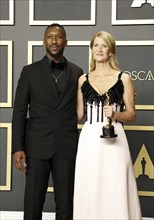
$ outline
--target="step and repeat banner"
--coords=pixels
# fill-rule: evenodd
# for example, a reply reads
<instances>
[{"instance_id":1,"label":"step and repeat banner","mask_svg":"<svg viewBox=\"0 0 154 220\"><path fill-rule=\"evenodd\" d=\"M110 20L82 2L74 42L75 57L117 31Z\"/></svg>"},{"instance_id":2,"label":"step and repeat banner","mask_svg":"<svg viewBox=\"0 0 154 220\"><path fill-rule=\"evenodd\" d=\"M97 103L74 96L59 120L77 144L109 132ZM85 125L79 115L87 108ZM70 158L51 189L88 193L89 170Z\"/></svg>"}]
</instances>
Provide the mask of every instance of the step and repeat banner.
<instances>
[{"instance_id":1,"label":"step and repeat banner","mask_svg":"<svg viewBox=\"0 0 154 220\"><path fill-rule=\"evenodd\" d=\"M70 60L83 68L85 73L89 71L89 61L90 53L89 44L91 36L96 32L100 30L115 30L119 29L120 35L125 35L123 31L124 27L134 25L139 28L143 26L149 26L151 31L154 27L154 0L129 0L125 1L119 0L67 0L63 1L45 0L30 0L25 3L25 11L23 11L21 1L16 2L16 11L15 9L15 0L0 0L0 27L4 34L0 41L0 109L1 113L0 124L0 170L1 176L0 180L1 200L1 211L23 211L23 198L25 181L24 176L21 172L16 171L13 166L11 152L11 137L12 133L11 126L12 113L15 90L22 66L36 61L42 59L45 54L45 50L42 43L43 34L46 26L52 23L59 23L67 27L66 29L72 28L69 34L68 46L65 50L64 55ZM117 55L122 70L130 75L135 85L136 97L135 103L136 105L137 119L135 123L124 125L130 148L136 178L143 216L150 217L154 217L154 123L154 41L151 34L150 38L142 40L132 39L132 32L131 35L131 40L116 40L117 48ZM48 212L54 212L55 208L52 181L52 177L50 180L44 210ZM110 13L111 17L107 24L102 22L102 13L106 14ZM19 19L25 16L25 23L20 23ZM79 124L77 128L82 129L82 124ZM19 47L24 44L25 50ZM38 32L39 37L34 38ZM17 53L18 50L18 57L13 56ZM10 37L7 33L13 33ZM85 28L85 32L83 34L83 28ZM108 7L104 8L105 3ZM19 60L23 65L20 66ZM24 33L24 24L26 30Z\"/></svg>"}]
</instances>

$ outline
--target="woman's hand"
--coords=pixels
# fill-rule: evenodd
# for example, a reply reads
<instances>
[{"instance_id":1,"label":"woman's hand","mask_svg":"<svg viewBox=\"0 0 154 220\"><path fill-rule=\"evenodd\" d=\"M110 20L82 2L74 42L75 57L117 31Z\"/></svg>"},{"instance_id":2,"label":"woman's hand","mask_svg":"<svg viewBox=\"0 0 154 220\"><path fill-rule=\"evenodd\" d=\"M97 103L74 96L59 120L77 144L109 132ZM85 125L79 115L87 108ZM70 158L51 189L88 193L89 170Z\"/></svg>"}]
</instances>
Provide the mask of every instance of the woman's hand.
<instances>
[{"instance_id":1,"label":"woman's hand","mask_svg":"<svg viewBox=\"0 0 154 220\"><path fill-rule=\"evenodd\" d=\"M105 105L104 107L104 111L105 117L111 118L112 119L113 118L115 113L112 106L109 105Z\"/></svg>"}]
</instances>

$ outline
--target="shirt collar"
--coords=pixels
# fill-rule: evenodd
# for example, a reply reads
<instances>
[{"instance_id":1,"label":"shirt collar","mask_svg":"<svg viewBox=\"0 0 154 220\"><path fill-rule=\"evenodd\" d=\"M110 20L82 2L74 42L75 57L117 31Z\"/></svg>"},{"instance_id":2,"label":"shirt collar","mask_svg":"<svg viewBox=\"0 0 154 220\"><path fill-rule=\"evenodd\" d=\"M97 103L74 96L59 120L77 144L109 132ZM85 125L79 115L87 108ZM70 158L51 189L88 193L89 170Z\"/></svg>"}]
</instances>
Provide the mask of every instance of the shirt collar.
<instances>
[{"instance_id":1,"label":"shirt collar","mask_svg":"<svg viewBox=\"0 0 154 220\"><path fill-rule=\"evenodd\" d=\"M50 67L52 62L52 61L55 62L52 60L50 59L46 56L47 61L49 65ZM64 57L57 63L66 63L66 61Z\"/></svg>"}]
</instances>

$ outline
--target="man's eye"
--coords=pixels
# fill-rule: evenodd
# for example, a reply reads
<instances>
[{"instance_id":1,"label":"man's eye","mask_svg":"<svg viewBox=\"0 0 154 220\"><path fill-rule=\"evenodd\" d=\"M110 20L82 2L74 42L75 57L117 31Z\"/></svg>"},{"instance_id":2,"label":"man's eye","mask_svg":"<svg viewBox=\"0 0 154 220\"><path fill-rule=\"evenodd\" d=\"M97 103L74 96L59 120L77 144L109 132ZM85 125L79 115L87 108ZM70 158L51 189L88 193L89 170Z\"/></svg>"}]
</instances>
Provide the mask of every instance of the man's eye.
<instances>
[{"instance_id":1,"label":"man's eye","mask_svg":"<svg viewBox=\"0 0 154 220\"><path fill-rule=\"evenodd\" d=\"M57 38L62 39L64 37L60 36L57 36Z\"/></svg>"}]
</instances>

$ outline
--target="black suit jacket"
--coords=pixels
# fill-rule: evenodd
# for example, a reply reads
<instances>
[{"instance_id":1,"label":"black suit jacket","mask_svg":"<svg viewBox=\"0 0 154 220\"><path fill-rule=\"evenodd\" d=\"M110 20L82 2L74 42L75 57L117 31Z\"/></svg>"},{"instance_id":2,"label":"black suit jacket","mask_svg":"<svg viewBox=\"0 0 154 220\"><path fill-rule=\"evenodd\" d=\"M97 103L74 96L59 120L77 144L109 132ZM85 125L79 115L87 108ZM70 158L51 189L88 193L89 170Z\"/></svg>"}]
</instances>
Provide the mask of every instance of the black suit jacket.
<instances>
[{"instance_id":1,"label":"black suit jacket","mask_svg":"<svg viewBox=\"0 0 154 220\"><path fill-rule=\"evenodd\" d=\"M76 102L78 78L83 74L82 69L70 62L66 60L66 73L65 71L66 78L64 88L60 96L58 95L55 83L52 78L46 58L44 57L43 59L30 65L25 66L22 71L18 83L14 104L12 126L13 133L12 138L12 149L13 153L22 150L30 157L44 159L50 158L58 147L64 156L69 159L74 159L76 155L77 149L78 136L77 125ZM27 128L28 134L25 131L27 112L29 108L29 119ZM25 142L25 132L27 137Z\"/></svg>"}]
</instances>

